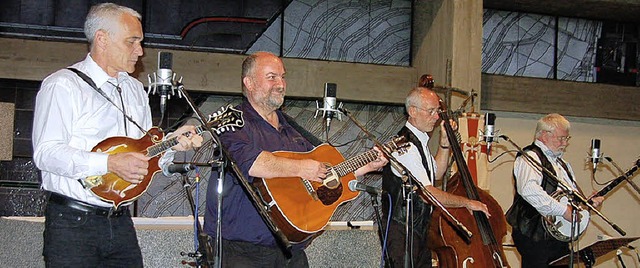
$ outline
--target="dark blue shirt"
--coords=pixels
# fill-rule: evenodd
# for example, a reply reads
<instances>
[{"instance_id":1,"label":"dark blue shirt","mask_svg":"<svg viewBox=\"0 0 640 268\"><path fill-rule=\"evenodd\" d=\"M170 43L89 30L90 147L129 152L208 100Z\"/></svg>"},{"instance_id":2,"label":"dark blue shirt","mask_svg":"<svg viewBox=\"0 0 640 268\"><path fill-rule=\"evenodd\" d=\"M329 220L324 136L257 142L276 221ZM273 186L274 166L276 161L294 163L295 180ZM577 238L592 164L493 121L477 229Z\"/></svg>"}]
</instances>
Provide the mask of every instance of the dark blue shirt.
<instances>
[{"instance_id":1,"label":"dark blue shirt","mask_svg":"<svg viewBox=\"0 0 640 268\"><path fill-rule=\"evenodd\" d=\"M280 110L276 111L279 119L280 128L276 129L259 115L246 99L243 103L235 107L242 111L245 125L234 132L228 132L221 135L220 139L237 165L249 182L253 182L254 177L249 176L248 172L256 159L261 152L287 151L304 152L312 150L313 146L287 122ZM227 168L223 189L221 233L224 240L241 241L264 246L276 246L275 238L257 211L233 172ZM204 231L215 238L217 219L217 195L218 173L213 171L208 184Z\"/></svg>"}]
</instances>

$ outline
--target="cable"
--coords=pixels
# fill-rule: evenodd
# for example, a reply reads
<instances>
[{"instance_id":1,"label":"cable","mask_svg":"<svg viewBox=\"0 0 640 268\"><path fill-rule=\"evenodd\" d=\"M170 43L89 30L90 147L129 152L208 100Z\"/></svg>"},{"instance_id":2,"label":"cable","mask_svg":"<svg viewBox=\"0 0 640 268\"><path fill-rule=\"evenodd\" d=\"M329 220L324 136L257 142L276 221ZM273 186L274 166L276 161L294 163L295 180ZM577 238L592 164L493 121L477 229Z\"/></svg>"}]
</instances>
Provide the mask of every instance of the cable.
<instances>
[{"instance_id":1,"label":"cable","mask_svg":"<svg viewBox=\"0 0 640 268\"><path fill-rule=\"evenodd\" d=\"M497 156L493 159L489 159L489 156L487 156L488 160L489 163L493 163L494 162L499 158L508 153L512 153L513 152L518 153L518 151L516 150L510 150L503 152Z\"/></svg>"},{"instance_id":2,"label":"cable","mask_svg":"<svg viewBox=\"0 0 640 268\"><path fill-rule=\"evenodd\" d=\"M387 193L387 195L389 202L389 208L388 217L386 225L383 243L380 265L380 268L383 268L385 265L385 254L387 251L387 246L388 232L390 225L391 218L393 206L391 195Z\"/></svg>"},{"instance_id":3,"label":"cable","mask_svg":"<svg viewBox=\"0 0 640 268\"><path fill-rule=\"evenodd\" d=\"M619 248L616 252L617 257L623 268L627 268L626 267L621 256L622 254L622 252Z\"/></svg>"}]
</instances>

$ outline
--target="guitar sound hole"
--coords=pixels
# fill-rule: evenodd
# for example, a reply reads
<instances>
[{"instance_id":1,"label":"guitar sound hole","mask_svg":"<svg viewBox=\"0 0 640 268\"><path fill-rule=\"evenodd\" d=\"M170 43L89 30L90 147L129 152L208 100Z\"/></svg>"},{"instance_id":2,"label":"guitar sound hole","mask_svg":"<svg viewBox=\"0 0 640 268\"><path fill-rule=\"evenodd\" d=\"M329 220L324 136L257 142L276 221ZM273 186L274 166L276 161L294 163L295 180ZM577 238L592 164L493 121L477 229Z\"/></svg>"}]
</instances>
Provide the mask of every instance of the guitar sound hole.
<instances>
[{"instance_id":1,"label":"guitar sound hole","mask_svg":"<svg viewBox=\"0 0 640 268\"><path fill-rule=\"evenodd\" d=\"M316 191L318 197L323 204L328 206L332 204L337 201L340 197L342 193L342 188L343 190L342 184L338 184L340 185L338 187L334 189L330 189L324 186L319 187Z\"/></svg>"}]
</instances>

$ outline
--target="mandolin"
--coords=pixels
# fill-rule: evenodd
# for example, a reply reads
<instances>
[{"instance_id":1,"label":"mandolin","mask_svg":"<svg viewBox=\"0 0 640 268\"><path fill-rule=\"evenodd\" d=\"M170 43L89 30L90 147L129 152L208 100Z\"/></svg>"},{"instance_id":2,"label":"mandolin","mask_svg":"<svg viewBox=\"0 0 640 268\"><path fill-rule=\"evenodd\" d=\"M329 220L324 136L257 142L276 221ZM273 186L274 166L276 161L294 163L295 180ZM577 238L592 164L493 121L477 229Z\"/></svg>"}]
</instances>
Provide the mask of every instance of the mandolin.
<instances>
[{"instance_id":1,"label":"mandolin","mask_svg":"<svg viewBox=\"0 0 640 268\"><path fill-rule=\"evenodd\" d=\"M155 174L161 170L158 164L160 156L168 149L178 144L178 137L174 137L163 141L164 133L156 127L149 129L146 135L139 139L134 139L127 137L111 137L104 140L93 147L92 152L100 152L111 154L130 152L140 152L151 158L149 161L148 172L140 183L136 184L128 182L110 172L103 175L93 176L87 177L79 180L82 185L102 200L111 203L117 209L121 204L135 200L143 194L148 188ZM226 131L234 131L236 127L239 128L244 126L244 122L242 116L242 112L230 106L220 108L221 109L209 116L209 120L206 126L219 134ZM201 134L205 129L201 126L197 126L196 129L197 134Z\"/></svg>"}]
</instances>

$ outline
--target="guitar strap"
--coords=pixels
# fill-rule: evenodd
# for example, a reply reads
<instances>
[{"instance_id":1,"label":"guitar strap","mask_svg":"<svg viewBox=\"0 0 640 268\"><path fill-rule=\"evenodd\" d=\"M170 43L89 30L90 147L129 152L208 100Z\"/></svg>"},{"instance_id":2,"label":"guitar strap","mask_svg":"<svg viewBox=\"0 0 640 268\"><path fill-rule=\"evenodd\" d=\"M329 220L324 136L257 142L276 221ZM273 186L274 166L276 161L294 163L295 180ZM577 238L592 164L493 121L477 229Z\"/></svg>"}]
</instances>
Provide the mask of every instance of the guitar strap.
<instances>
[{"instance_id":1,"label":"guitar strap","mask_svg":"<svg viewBox=\"0 0 640 268\"><path fill-rule=\"evenodd\" d=\"M146 135L149 133L145 130L136 122L128 115L127 116L126 112L109 98L104 91L97 87L95 83L91 78L81 71L75 68L69 67L67 69L75 73L88 84L94 89L109 102L117 108L124 116L127 119L137 127L140 131Z\"/></svg>"},{"instance_id":2,"label":"guitar strap","mask_svg":"<svg viewBox=\"0 0 640 268\"><path fill-rule=\"evenodd\" d=\"M583 191L581 189L574 179L565 162L561 158L557 158L557 161L567 174L569 178L573 183L580 194L584 195Z\"/></svg>"},{"instance_id":3,"label":"guitar strap","mask_svg":"<svg viewBox=\"0 0 640 268\"><path fill-rule=\"evenodd\" d=\"M298 124L293 118L284 112L282 112L283 115L288 123L315 147L316 147L321 144L322 144L322 141L311 133Z\"/></svg>"}]
</instances>

